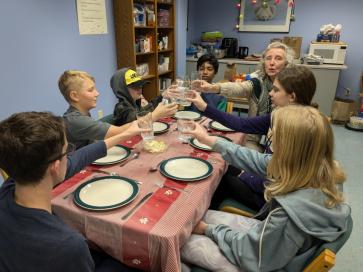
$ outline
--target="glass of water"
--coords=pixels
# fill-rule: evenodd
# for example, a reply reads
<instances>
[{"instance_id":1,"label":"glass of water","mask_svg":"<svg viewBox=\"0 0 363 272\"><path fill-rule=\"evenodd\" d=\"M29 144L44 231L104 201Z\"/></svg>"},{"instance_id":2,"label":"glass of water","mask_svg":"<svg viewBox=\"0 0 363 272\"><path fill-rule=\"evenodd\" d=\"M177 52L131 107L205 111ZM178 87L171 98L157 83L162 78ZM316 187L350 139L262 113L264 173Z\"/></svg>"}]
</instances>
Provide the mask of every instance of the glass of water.
<instances>
[{"instance_id":1,"label":"glass of water","mask_svg":"<svg viewBox=\"0 0 363 272\"><path fill-rule=\"evenodd\" d=\"M186 143L191 139L192 135L187 133L195 128L195 124L193 120L192 119L184 118L179 118L177 121L178 135L178 139L183 142Z\"/></svg>"},{"instance_id":2,"label":"glass of water","mask_svg":"<svg viewBox=\"0 0 363 272\"><path fill-rule=\"evenodd\" d=\"M144 129L148 129L149 131L141 133L142 138L146 141L154 139L153 125L152 114L149 112L145 111L141 111L137 113L137 119L138 127Z\"/></svg>"},{"instance_id":3,"label":"glass of water","mask_svg":"<svg viewBox=\"0 0 363 272\"><path fill-rule=\"evenodd\" d=\"M191 106L191 102L185 100L187 92L189 91L189 88L187 87L178 87L177 89L179 93L179 97L178 98L177 103L185 107Z\"/></svg>"}]
</instances>

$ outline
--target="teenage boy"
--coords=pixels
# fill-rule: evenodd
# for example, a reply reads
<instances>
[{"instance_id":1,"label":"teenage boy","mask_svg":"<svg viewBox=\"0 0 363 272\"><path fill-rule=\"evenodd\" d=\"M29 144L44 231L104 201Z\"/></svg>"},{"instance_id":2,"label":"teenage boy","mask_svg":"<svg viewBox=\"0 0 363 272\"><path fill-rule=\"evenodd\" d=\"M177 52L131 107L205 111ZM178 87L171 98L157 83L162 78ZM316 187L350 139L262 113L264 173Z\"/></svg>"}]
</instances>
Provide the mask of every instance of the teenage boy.
<instances>
[{"instance_id":1,"label":"teenage boy","mask_svg":"<svg viewBox=\"0 0 363 272\"><path fill-rule=\"evenodd\" d=\"M155 121L161 118L173 115L177 111L178 107L176 104L164 105L160 104L163 97L167 97L168 91L163 92L163 94L156 97L149 102L142 96L143 88L148 82L148 81L142 79L134 70L127 68L124 68L117 70L111 78L110 85L115 95L118 99L118 103L115 105L113 117L116 125L123 125L136 119L137 112L141 111L152 112L152 119ZM161 109L165 109L162 112Z\"/></svg>"},{"instance_id":2,"label":"teenage boy","mask_svg":"<svg viewBox=\"0 0 363 272\"><path fill-rule=\"evenodd\" d=\"M95 86L95 79L89 74L82 71L68 70L63 73L59 79L58 84L60 90L65 99L70 105L68 109L63 116L65 120L67 138L69 142L75 144L77 149L83 146L85 146L97 140L103 140L120 133L124 132L130 124L127 124L120 127L112 125L108 123L94 120L90 115L89 111L96 107L97 97L100 95ZM153 112L154 118L158 119L173 114L168 107L161 105Z\"/></svg>"},{"instance_id":3,"label":"teenage boy","mask_svg":"<svg viewBox=\"0 0 363 272\"><path fill-rule=\"evenodd\" d=\"M218 61L213 54L205 54L200 57L197 61L197 70L199 79L201 79L211 84L215 76L218 73L219 65ZM201 95L204 101L209 105L220 110L225 111L227 103L226 98L222 96L217 94L207 93L202 93ZM195 111L200 111L193 105L190 107Z\"/></svg>"},{"instance_id":4,"label":"teenage boy","mask_svg":"<svg viewBox=\"0 0 363 272\"><path fill-rule=\"evenodd\" d=\"M100 141L76 151L73 156L66 156L75 150L66 140L63 119L46 112L26 112L14 114L0 123L0 168L5 170L11 177L0 187L0 271L95 271L95 265L84 237L64 224L62 220L52 213L51 202L51 192L54 185L69 177L94 160L105 155L106 149L127 137L132 136L140 132L135 121L124 134L116 135L104 141ZM111 260L111 266L122 267L121 263Z\"/></svg>"}]
</instances>

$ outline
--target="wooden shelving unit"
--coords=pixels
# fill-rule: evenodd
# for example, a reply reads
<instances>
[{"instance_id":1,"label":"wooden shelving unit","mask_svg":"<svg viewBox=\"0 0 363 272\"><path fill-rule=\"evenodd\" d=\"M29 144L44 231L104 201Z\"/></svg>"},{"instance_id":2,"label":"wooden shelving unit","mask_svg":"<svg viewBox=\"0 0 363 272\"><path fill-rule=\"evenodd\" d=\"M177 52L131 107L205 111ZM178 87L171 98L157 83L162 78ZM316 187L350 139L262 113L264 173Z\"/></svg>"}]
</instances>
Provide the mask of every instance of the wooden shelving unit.
<instances>
[{"instance_id":1,"label":"wooden shelving unit","mask_svg":"<svg viewBox=\"0 0 363 272\"><path fill-rule=\"evenodd\" d=\"M175 79L175 0L114 0L114 16L117 62L118 69L125 67L129 67L136 70L137 65L143 64L147 64L149 69L149 74L142 77L150 81L144 88L144 96L149 100L158 95L160 91L159 80L163 78ZM146 7L154 12L155 17L154 21L147 22L148 15L145 11L145 24L141 25L137 25L134 10L135 5ZM152 39L149 52L138 52L138 46L137 39L144 36ZM165 11L169 14L169 21L161 20L162 16L157 16ZM163 43L159 41L162 37L168 37L168 43L166 49ZM165 64L159 68L159 63L169 58L169 65ZM166 26L165 22L168 22Z\"/></svg>"}]
</instances>

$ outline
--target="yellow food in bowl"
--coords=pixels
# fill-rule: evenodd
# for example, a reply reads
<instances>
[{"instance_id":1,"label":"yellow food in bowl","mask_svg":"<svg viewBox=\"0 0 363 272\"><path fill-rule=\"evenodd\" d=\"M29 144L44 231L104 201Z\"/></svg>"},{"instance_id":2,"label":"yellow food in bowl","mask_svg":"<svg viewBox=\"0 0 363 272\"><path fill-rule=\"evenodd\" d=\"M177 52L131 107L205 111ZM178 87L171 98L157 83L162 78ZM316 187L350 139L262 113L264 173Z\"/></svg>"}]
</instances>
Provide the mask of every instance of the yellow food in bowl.
<instances>
[{"instance_id":1,"label":"yellow food in bowl","mask_svg":"<svg viewBox=\"0 0 363 272\"><path fill-rule=\"evenodd\" d=\"M149 152L152 153L158 153L163 152L167 149L167 145L162 141L150 140L152 141L145 141L143 145L144 149Z\"/></svg>"}]
</instances>

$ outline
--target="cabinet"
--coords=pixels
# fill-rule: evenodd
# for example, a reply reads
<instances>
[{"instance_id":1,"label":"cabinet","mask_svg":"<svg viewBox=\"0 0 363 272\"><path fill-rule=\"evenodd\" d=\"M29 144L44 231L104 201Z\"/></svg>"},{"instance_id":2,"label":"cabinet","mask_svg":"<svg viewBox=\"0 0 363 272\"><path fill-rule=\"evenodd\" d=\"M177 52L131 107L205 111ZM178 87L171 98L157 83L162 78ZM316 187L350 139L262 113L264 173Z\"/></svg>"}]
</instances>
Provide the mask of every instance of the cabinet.
<instances>
[{"instance_id":1,"label":"cabinet","mask_svg":"<svg viewBox=\"0 0 363 272\"><path fill-rule=\"evenodd\" d=\"M143 93L146 99L150 100L160 93L160 89L171 82L175 77L175 0L114 0L114 16L117 64L118 69L125 67L129 67L138 71L142 77L151 82L145 86Z\"/></svg>"}]
</instances>

